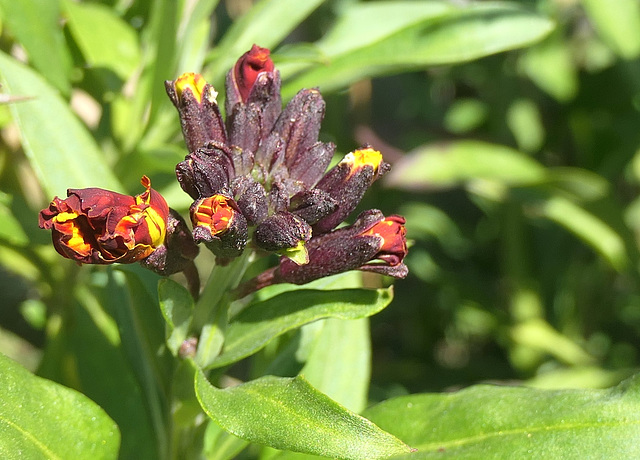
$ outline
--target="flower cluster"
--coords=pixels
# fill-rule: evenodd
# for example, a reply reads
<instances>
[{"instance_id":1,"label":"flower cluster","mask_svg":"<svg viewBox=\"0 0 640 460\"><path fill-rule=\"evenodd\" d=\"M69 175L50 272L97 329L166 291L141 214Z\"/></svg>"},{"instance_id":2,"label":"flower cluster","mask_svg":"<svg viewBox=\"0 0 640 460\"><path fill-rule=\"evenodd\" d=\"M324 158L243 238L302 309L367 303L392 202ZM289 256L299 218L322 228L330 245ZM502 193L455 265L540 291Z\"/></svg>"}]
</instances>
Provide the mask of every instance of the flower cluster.
<instances>
[{"instance_id":1,"label":"flower cluster","mask_svg":"<svg viewBox=\"0 0 640 460\"><path fill-rule=\"evenodd\" d=\"M302 89L283 109L280 91L280 76L271 59L269 50L255 45L230 70L226 79L225 121L221 115L215 90L200 74L186 73L165 84L168 95L178 111L188 154L176 167L177 178L182 188L194 201L190 208L191 232L182 219L152 187L146 175L141 179L146 191L134 197L96 188L68 190L68 197L63 200L57 197L40 214L40 227L51 230L55 248L62 256L84 263L101 264L141 262L144 266L165 275L186 269L198 253L197 243L202 243L214 253L218 264L226 264L247 249L280 254L280 263L254 280L255 288L278 282L302 284L329 275L355 269L371 271L402 278L408 273L403 261L407 252L404 219L394 215L386 217L378 210L362 212L351 226L337 228L354 210L371 184L390 169L379 152L367 145L348 154L335 166L327 171L335 150L335 145L317 140L326 105L318 89Z\"/></svg>"},{"instance_id":2,"label":"flower cluster","mask_svg":"<svg viewBox=\"0 0 640 460\"><path fill-rule=\"evenodd\" d=\"M254 45L227 74L225 110L227 115L225 124L220 113L215 89L198 74L186 73L175 80L165 82L167 93L179 113L184 137L189 153L175 169L180 186L195 200L190 209L194 240L207 246L216 256L219 264L241 255L247 245L281 255L279 266L271 271L271 282L287 282L303 284L321 277L353 269L367 270L403 278L408 272L402 260L407 253L404 220L401 216L384 217L378 210L364 211L352 226L336 229L354 210L371 184L390 169L379 152L366 146L348 154L336 165L327 171L336 145L319 141L318 136L325 109L324 101L318 89L302 89L283 109L280 94L280 76L269 55L269 50Z\"/></svg>"}]
</instances>

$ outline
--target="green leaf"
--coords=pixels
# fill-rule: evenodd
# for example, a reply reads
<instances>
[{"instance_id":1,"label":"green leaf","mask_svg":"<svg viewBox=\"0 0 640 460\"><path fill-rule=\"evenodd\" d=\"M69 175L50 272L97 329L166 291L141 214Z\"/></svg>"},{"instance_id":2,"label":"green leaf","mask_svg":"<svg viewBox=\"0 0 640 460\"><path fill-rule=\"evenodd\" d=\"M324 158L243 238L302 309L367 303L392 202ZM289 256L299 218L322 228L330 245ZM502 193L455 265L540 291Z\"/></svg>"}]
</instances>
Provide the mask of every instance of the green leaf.
<instances>
[{"instance_id":1,"label":"green leaf","mask_svg":"<svg viewBox=\"0 0 640 460\"><path fill-rule=\"evenodd\" d=\"M619 271L625 270L629 263L626 247L622 237L604 221L573 202L561 196L554 196L547 200L540 210L544 216L562 226L581 239L603 256L606 261L614 268Z\"/></svg>"},{"instance_id":2,"label":"green leaf","mask_svg":"<svg viewBox=\"0 0 640 460\"><path fill-rule=\"evenodd\" d=\"M517 151L504 146L476 141L460 141L443 144L432 144L420 148L396 162L393 169L386 177L387 185L404 190L422 190L453 187L467 181L480 179L493 181L507 185L527 185L540 182L546 178L545 169L533 159Z\"/></svg>"},{"instance_id":3,"label":"green leaf","mask_svg":"<svg viewBox=\"0 0 640 460\"><path fill-rule=\"evenodd\" d=\"M365 318L354 320L345 320L330 318L323 321L322 329L316 339L311 352L300 374L306 378L310 384L347 408L357 413L361 412L367 405L371 366L371 350L369 332L369 321Z\"/></svg>"},{"instance_id":4,"label":"green leaf","mask_svg":"<svg viewBox=\"0 0 640 460\"><path fill-rule=\"evenodd\" d=\"M19 1L7 0L0 0L0 9L2 16L2 21L9 27L28 55L30 63L53 85L65 94L70 92L69 76L71 69L71 60L59 22L60 9L58 0L23 0Z\"/></svg>"},{"instance_id":5,"label":"green leaf","mask_svg":"<svg viewBox=\"0 0 640 460\"><path fill-rule=\"evenodd\" d=\"M636 58L640 53L640 3L636 0L618 0L613 4L597 0L582 0L582 3L589 17L602 37L614 50L618 54L622 57L628 59Z\"/></svg>"},{"instance_id":6,"label":"green leaf","mask_svg":"<svg viewBox=\"0 0 640 460\"><path fill-rule=\"evenodd\" d=\"M215 59L207 66L212 74L211 81L216 82L221 82L227 72L241 55L248 51L254 43L264 47L272 48L278 44L314 10L321 4L324 0L306 0L302 2L298 0L262 0L255 3L252 8L231 26L224 36L219 45L215 50Z\"/></svg>"},{"instance_id":7,"label":"green leaf","mask_svg":"<svg viewBox=\"0 0 640 460\"><path fill-rule=\"evenodd\" d=\"M320 86L323 92L334 90L361 79L438 65L461 63L493 54L526 46L540 40L552 30L555 25L549 19L516 5L490 2L472 3L463 7L451 8L440 3L422 5L415 17L423 19L414 23L412 11L403 15L394 13L395 3L386 3L387 15L379 15L374 25L362 20L357 30L364 28L363 35L371 34L377 39L372 41L362 38L354 42L358 48L346 48L335 44L340 41L333 32L328 33L328 45L325 52L327 64L315 66L289 81L283 91L283 97L289 97L302 87ZM348 26L359 20L360 8L370 7L358 5L345 21L347 26L340 24L341 35L349 37L353 34ZM392 18L391 27L381 27L382 34L376 32L375 24L386 21L387 16ZM401 2L400 8L408 8L406 2ZM318 47L323 50L321 41Z\"/></svg>"},{"instance_id":8,"label":"green leaf","mask_svg":"<svg viewBox=\"0 0 640 460\"><path fill-rule=\"evenodd\" d=\"M201 371L197 373L195 384L197 396L206 414L226 430L239 437L275 448L344 459L368 459L385 458L392 455L410 452L410 448L397 438L381 430L368 420L349 411L315 389L303 377L283 378L268 376L234 387L222 390L212 386Z\"/></svg>"},{"instance_id":9,"label":"green leaf","mask_svg":"<svg viewBox=\"0 0 640 460\"><path fill-rule=\"evenodd\" d=\"M99 406L82 394L45 379L34 376L16 363L0 354L0 392L4 395L0 399L0 458L16 458L16 454L22 458L39 459L118 459L120 435L116 425Z\"/></svg>"},{"instance_id":10,"label":"green leaf","mask_svg":"<svg viewBox=\"0 0 640 460\"><path fill-rule=\"evenodd\" d=\"M306 289L283 293L264 301L253 304L233 318L227 330L223 351L212 363L209 367L220 367L233 363L258 351L274 338L288 331L317 320L331 317L345 319L355 319L370 316L384 309L392 301L392 288L374 290L350 289L327 291Z\"/></svg>"},{"instance_id":11,"label":"green leaf","mask_svg":"<svg viewBox=\"0 0 640 460\"><path fill-rule=\"evenodd\" d=\"M609 390L571 390L549 391L518 387L477 385L455 393L411 395L395 398L377 405L364 414L380 426L418 448L418 452L409 456L395 457L408 459L445 458L465 459L518 458L580 459L589 458L639 458L640 446L637 441L640 436L640 378L636 376Z\"/></svg>"},{"instance_id":12,"label":"green leaf","mask_svg":"<svg viewBox=\"0 0 640 460\"><path fill-rule=\"evenodd\" d=\"M63 0L63 6L68 18L69 28L88 65L93 68L104 68L115 73L122 80L128 79L139 64L140 60L140 48L136 34L133 28L106 6L94 3L80 3L69 0Z\"/></svg>"},{"instance_id":13,"label":"green leaf","mask_svg":"<svg viewBox=\"0 0 640 460\"><path fill-rule=\"evenodd\" d=\"M40 182L49 196L65 196L67 188L99 187L120 191L122 187L109 168L103 155L84 126L70 110L68 104L38 74L4 53L0 53L0 81L5 91L10 95L32 97L32 100L11 104L12 113L21 133L23 147Z\"/></svg>"},{"instance_id":14,"label":"green leaf","mask_svg":"<svg viewBox=\"0 0 640 460\"><path fill-rule=\"evenodd\" d=\"M158 286L158 292L161 310L167 325L166 344L175 357L183 343L187 339L194 303L192 298L188 291L183 286L168 278L164 278L159 281Z\"/></svg>"}]
</instances>

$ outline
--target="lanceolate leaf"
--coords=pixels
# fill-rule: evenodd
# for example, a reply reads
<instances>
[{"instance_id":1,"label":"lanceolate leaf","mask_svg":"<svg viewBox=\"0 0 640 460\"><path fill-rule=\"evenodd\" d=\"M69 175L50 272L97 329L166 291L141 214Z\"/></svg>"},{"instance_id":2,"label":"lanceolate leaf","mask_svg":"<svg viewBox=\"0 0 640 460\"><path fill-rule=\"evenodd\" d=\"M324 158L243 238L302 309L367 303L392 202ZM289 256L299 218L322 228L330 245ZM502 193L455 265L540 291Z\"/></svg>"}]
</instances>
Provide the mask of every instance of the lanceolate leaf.
<instances>
[{"instance_id":1,"label":"lanceolate leaf","mask_svg":"<svg viewBox=\"0 0 640 460\"><path fill-rule=\"evenodd\" d=\"M36 459L45 458L54 460L73 459L117 459L120 438L119 429L100 407L82 394L50 381L35 376L5 356L0 354L0 391L3 395L0 399L0 458L25 458Z\"/></svg>"},{"instance_id":2,"label":"lanceolate leaf","mask_svg":"<svg viewBox=\"0 0 640 460\"><path fill-rule=\"evenodd\" d=\"M71 111L68 105L49 84L44 81L37 73L3 53L0 53L0 82L3 86L3 91L11 95L31 97L32 99L11 104L12 113L21 133L23 147L42 185L49 196L66 196L66 188L100 187L124 193L118 181L109 168L104 157L99 150L95 142L86 129Z\"/></svg>"},{"instance_id":3,"label":"lanceolate leaf","mask_svg":"<svg viewBox=\"0 0 640 460\"><path fill-rule=\"evenodd\" d=\"M370 316L385 308L392 301L392 288L374 290L350 289L326 291L316 290L300 290L284 293L252 305L235 317L227 330L223 353L208 367L220 367L235 362L256 352L266 345L270 340L290 330L319 319L331 317L345 319L355 319Z\"/></svg>"},{"instance_id":4,"label":"lanceolate leaf","mask_svg":"<svg viewBox=\"0 0 640 460\"><path fill-rule=\"evenodd\" d=\"M365 415L381 427L400 437L419 451L406 459L436 458L442 459L535 458L573 459L596 458L639 458L640 449L640 376L635 376L617 387L607 390L573 390L551 391L526 388L479 385L455 393L443 394L424 394L399 397L382 403L366 411Z\"/></svg>"},{"instance_id":5,"label":"lanceolate leaf","mask_svg":"<svg viewBox=\"0 0 640 460\"><path fill-rule=\"evenodd\" d=\"M531 44L545 37L554 27L553 22L542 16L513 4L494 2L478 2L462 7L447 9L437 2L429 12L424 8L417 10L422 12L423 21L394 20L390 23L396 28L383 27L384 35L371 42L361 39L353 42L358 48L346 48L335 44L340 41L337 32L329 33L324 50L322 41L317 45L326 55L326 65L317 65L287 83L283 96L288 98L301 87L320 86L323 92L336 89L363 78L395 73L429 66L464 62ZM346 37L352 36L349 28L340 23L335 27Z\"/></svg>"},{"instance_id":6,"label":"lanceolate leaf","mask_svg":"<svg viewBox=\"0 0 640 460\"><path fill-rule=\"evenodd\" d=\"M368 459L385 458L395 454L410 453L410 448L397 438L381 430L368 420L349 411L315 389L302 377L291 378L265 377L231 388L220 390L211 385L200 371L196 376L196 394L206 413L217 423L230 432L247 440L280 449L344 459Z\"/></svg>"}]
</instances>

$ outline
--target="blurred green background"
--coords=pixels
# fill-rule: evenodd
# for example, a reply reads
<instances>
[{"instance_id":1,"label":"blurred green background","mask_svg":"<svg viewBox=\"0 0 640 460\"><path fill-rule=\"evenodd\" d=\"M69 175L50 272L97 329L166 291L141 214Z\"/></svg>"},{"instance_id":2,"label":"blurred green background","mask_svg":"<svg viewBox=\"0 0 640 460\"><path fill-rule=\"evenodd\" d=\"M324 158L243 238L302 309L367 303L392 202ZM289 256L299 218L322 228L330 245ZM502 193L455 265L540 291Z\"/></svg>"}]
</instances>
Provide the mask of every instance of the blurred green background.
<instances>
[{"instance_id":1,"label":"blurred green background","mask_svg":"<svg viewBox=\"0 0 640 460\"><path fill-rule=\"evenodd\" d=\"M513 2L512 22L503 28L493 2L357 2L350 0L296 2L252 1L105 0L101 1L1 0L0 71L3 87L0 123L0 350L44 375L55 376L57 338L77 286L88 281L91 272L59 258L49 243L49 234L37 228L37 212L68 187L100 186L138 194L140 175L147 174L173 207L184 213L191 201L176 184L173 168L185 155L174 110L161 83L189 70L200 71L222 92L224 73L253 42L270 47L283 77L283 94L288 98L303 86L319 86L328 104L320 138L337 143L339 156L366 142L381 150L394 169L367 194L361 206L405 215L412 245L408 258L409 278L395 283L395 303L371 320L373 347L372 401L407 392L440 391L483 381L523 382L545 388L607 387L630 375L639 365L640 299L638 248L640 233L640 4L634 0L617 0L615 8L597 0L534 0ZM93 321L111 327L89 300L82 306ZM479 8L477 16L456 13L459 5L470 3ZM43 103L34 110L31 99Z\"/></svg>"}]
</instances>

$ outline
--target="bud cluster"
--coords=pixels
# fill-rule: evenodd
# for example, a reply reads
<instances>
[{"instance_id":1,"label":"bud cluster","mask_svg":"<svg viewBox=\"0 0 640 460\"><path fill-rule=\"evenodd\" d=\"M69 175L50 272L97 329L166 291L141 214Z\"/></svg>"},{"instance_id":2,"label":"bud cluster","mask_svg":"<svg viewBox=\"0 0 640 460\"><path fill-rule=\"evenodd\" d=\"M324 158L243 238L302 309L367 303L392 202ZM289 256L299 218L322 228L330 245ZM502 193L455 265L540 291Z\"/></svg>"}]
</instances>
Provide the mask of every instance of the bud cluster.
<instances>
[{"instance_id":1,"label":"bud cluster","mask_svg":"<svg viewBox=\"0 0 640 460\"><path fill-rule=\"evenodd\" d=\"M281 259L272 281L302 284L321 277L353 269L369 270L397 277L406 277L407 269L403 262L407 250L403 217L395 216L385 217L377 210L363 212L352 226L336 229L354 210L371 184L390 169L380 153L368 145L348 154L336 165L327 171L335 150L335 144L318 141L318 137L325 110L325 103L318 89L302 89L283 109L280 93L280 76L271 59L269 50L254 45L227 74L225 111L227 115L223 121L217 102L215 89L198 74L186 73L174 80L165 82L167 93L179 113L184 137L189 153L175 169L180 186L195 200L190 209L194 240L207 246L222 264L242 253L249 244L254 249L280 254Z\"/></svg>"},{"instance_id":2,"label":"bud cluster","mask_svg":"<svg viewBox=\"0 0 640 460\"><path fill-rule=\"evenodd\" d=\"M67 199L56 198L40 214L40 227L52 230L53 245L60 254L81 263L102 264L139 262L144 266L164 275L186 270L198 253L197 244L202 243L214 253L218 264L226 264L247 249L280 254L279 266L269 269L256 285L284 282L303 284L318 278L354 269L371 271L402 278L408 273L403 261L407 251L404 220L400 215L386 217L376 210L361 212L353 225L337 228L354 210L371 184L390 169L380 153L367 145L348 154L336 165L327 171L335 150L335 144L318 141L318 137L325 110L325 103L318 89L302 89L283 109L280 91L280 76L271 59L269 50L255 45L236 62L226 77L226 120L222 117L217 100L218 92L200 74L186 73L174 80L165 82L167 94L178 111L188 154L175 168L180 187L194 199L190 209L192 231L156 190L145 175L141 180L146 192L133 197L97 188L69 189Z\"/></svg>"}]
</instances>

